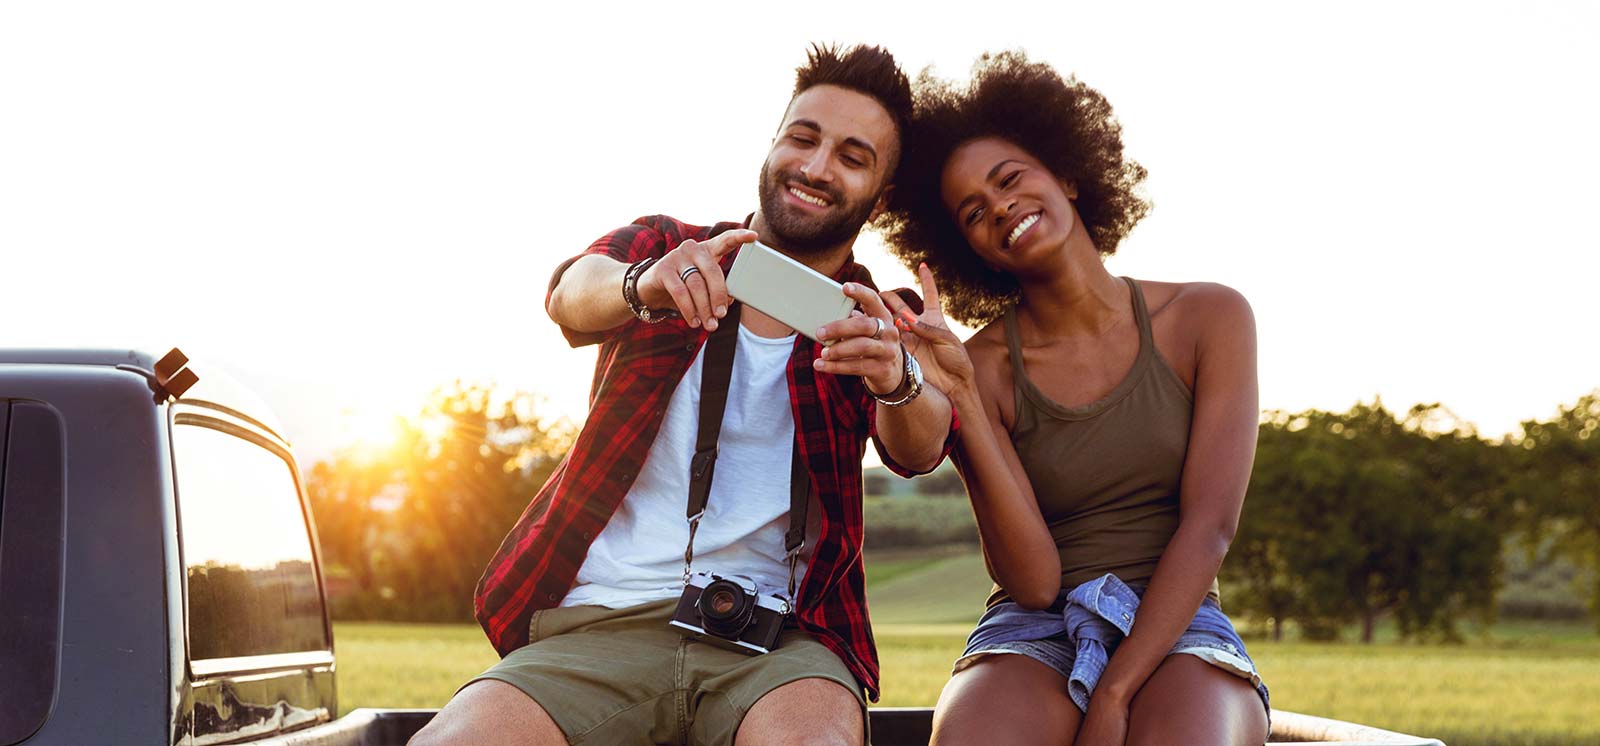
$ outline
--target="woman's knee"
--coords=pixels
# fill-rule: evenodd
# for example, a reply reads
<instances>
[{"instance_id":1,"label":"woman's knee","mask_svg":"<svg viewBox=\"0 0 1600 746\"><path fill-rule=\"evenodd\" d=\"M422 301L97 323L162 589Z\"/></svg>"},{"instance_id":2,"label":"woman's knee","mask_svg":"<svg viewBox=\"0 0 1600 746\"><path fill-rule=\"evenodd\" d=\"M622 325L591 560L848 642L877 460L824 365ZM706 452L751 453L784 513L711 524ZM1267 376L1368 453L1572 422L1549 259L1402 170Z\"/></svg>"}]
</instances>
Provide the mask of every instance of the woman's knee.
<instances>
[{"instance_id":1,"label":"woman's knee","mask_svg":"<svg viewBox=\"0 0 1600 746\"><path fill-rule=\"evenodd\" d=\"M1026 656L1011 654L996 654L982 659L954 675L944 688L935 711L932 744L1000 743L1070 745L1081 721L1081 714L1067 692L1065 678L1048 666Z\"/></svg>"},{"instance_id":2,"label":"woman's knee","mask_svg":"<svg viewBox=\"0 0 1600 746\"><path fill-rule=\"evenodd\" d=\"M1249 681L1215 667L1194 656L1178 654L1168 657L1146 683L1131 704L1127 746L1155 746L1159 744L1182 743L1204 746L1257 746L1268 738L1266 710L1259 695Z\"/></svg>"}]
</instances>

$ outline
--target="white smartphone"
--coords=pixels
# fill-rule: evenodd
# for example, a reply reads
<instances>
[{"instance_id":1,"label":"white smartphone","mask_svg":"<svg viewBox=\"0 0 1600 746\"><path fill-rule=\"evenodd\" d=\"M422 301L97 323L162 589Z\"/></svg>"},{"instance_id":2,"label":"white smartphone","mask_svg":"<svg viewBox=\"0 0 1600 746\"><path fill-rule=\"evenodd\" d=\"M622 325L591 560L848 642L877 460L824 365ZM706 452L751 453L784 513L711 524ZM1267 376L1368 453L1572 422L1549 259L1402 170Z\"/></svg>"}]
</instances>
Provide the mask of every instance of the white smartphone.
<instances>
[{"instance_id":1,"label":"white smartphone","mask_svg":"<svg viewBox=\"0 0 1600 746\"><path fill-rule=\"evenodd\" d=\"M730 295L781 322L814 341L816 330L825 325L848 317L856 302L843 294L841 284L758 241L741 246L727 277L727 288Z\"/></svg>"}]
</instances>

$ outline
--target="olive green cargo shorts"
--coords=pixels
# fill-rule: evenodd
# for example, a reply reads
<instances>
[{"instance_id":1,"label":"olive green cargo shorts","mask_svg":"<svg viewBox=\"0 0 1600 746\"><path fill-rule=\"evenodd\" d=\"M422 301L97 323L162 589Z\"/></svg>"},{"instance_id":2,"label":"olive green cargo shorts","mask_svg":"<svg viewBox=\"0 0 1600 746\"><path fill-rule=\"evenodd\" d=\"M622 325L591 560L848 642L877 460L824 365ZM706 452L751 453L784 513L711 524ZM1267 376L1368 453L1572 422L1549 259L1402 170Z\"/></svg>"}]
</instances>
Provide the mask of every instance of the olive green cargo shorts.
<instances>
[{"instance_id":1,"label":"olive green cargo shorts","mask_svg":"<svg viewBox=\"0 0 1600 746\"><path fill-rule=\"evenodd\" d=\"M573 746L588 744L611 746L640 743L730 745L744 716L761 697L780 686L809 677L835 681L855 695L865 731L866 705L861 688L837 656L802 630L785 630L773 652L750 656L687 638L668 625L677 601L673 599L621 609L585 605L536 611L530 622L530 644L516 650L472 681L495 679L516 686L545 708Z\"/></svg>"}]
</instances>

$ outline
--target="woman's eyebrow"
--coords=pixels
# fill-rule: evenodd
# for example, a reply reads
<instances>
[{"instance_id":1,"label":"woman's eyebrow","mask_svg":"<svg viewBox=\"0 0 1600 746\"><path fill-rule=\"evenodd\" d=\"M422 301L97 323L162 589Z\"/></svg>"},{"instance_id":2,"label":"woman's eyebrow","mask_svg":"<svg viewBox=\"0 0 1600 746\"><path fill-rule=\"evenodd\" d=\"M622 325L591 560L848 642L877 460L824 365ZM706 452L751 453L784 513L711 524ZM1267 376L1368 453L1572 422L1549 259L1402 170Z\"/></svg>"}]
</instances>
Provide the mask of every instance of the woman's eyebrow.
<instances>
[{"instance_id":1,"label":"woman's eyebrow","mask_svg":"<svg viewBox=\"0 0 1600 746\"><path fill-rule=\"evenodd\" d=\"M1013 159L1004 159L991 168L985 178L986 181L993 180L999 171L1008 163L1015 163L1019 165L1025 165L1020 161Z\"/></svg>"},{"instance_id":2,"label":"woman's eyebrow","mask_svg":"<svg viewBox=\"0 0 1600 746\"><path fill-rule=\"evenodd\" d=\"M1004 159L996 164L986 175L985 180L990 181L994 179L997 174L1007 163L1014 163L1020 165L1027 165L1022 162L1014 159ZM957 213L962 212L968 204L978 198L978 194L971 194L959 202L955 209Z\"/></svg>"}]
</instances>

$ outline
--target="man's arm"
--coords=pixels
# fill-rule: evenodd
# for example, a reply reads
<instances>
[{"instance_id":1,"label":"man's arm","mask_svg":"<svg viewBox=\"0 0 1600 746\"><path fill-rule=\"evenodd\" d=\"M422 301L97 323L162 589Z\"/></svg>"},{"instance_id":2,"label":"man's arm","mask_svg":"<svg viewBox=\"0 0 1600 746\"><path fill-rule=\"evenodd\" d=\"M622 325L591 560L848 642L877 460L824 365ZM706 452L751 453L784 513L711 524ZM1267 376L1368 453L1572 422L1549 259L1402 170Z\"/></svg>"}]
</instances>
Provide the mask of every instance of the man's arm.
<instances>
[{"instance_id":1,"label":"man's arm","mask_svg":"<svg viewBox=\"0 0 1600 746\"><path fill-rule=\"evenodd\" d=\"M881 396L889 395L901 386L905 373L900 335L891 315L876 291L859 283L852 282L844 284L843 293L861 304L862 310L850 318L828 324L818 331L818 340L831 341L816 362L816 370L831 374L860 376L869 393ZM880 403L876 407L875 426L879 440L888 456L901 466L916 472L932 471L944 453L952 421L952 407L945 395L932 386L924 386L921 395L903 406L895 407Z\"/></svg>"},{"instance_id":2,"label":"man's arm","mask_svg":"<svg viewBox=\"0 0 1600 746\"><path fill-rule=\"evenodd\" d=\"M703 325L709 330L716 329L716 321L725 314L729 303L724 277L718 261L738 246L756 239L756 234L748 230L731 230L705 241L687 240L650 265L637 280L638 297L643 304L652 309L674 308L693 326ZM567 267L550 293L546 308L551 318L564 327L581 332L598 332L616 328L634 317L622 295L622 286L629 264L605 255L594 254L581 257ZM685 280L682 274L691 267L697 268Z\"/></svg>"}]
</instances>

